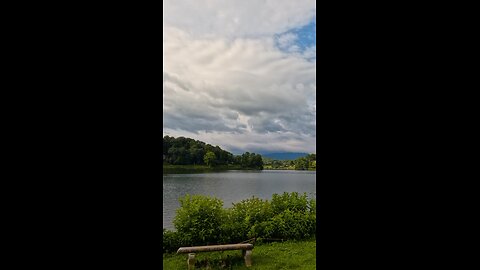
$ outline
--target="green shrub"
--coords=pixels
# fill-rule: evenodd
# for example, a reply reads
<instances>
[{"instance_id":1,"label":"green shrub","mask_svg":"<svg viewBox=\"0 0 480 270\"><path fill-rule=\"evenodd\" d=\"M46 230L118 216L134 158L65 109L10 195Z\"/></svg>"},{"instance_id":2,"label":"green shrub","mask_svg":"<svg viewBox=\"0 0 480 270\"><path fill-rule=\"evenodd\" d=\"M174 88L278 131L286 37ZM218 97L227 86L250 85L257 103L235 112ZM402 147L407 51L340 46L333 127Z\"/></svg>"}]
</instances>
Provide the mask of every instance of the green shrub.
<instances>
[{"instance_id":1,"label":"green shrub","mask_svg":"<svg viewBox=\"0 0 480 270\"><path fill-rule=\"evenodd\" d=\"M175 252L179 249L177 248L184 246L188 246L191 241L190 239L189 239L184 235L174 231L170 231L165 229L163 229L163 252Z\"/></svg>"},{"instance_id":2,"label":"green shrub","mask_svg":"<svg viewBox=\"0 0 480 270\"><path fill-rule=\"evenodd\" d=\"M273 194L271 202L266 201L269 210L264 219L257 219L258 222L251 224L247 237L256 237L288 239L302 239L311 237L316 234L316 199L308 199L306 193L300 195L296 192L288 193L286 192L280 195Z\"/></svg>"},{"instance_id":3,"label":"green shrub","mask_svg":"<svg viewBox=\"0 0 480 270\"><path fill-rule=\"evenodd\" d=\"M259 198L252 197L252 198L244 200L234 204L229 213L229 222L233 233L231 241L243 241L247 238L252 238L262 234L262 232L260 224L270 219L273 215L271 206L268 200L263 200Z\"/></svg>"},{"instance_id":4,"label":"green shrub","mask_svg":"<svg viewBox=\"0 0 480 270\"><path fill-rule=\"evenodd\" d=\"M222 234L219 229L224 221L225 219L225 212L223 208L223 202L217 198L211 198L206 196L196 195L187 195L180 199L180 207L177 212L173 222L177 232L185 236L185 239L190 240L191 245L204 245L214 243L218 243L221 238L222 240Z\"/></svg>"},{"instance_id":5,"label":"green shrub","mask_svg":"<svg viewBox=\"0 0 480 270\"><path fill-rule=\"evenodd\" d=\"M316 200L314 199L310 199L308 202L308 210L311 214L316 215Z\"/></svg>"},{"instance_id":6,"label":"green shrub","mask_svg":"<svg viewBox=\"0 0 480 270\"><path fill-rule=\"evenodd\" d=\"M272 195L272 199L271 204L274 215L280 214L287 210L298 212L304 212L309 211L308 205L308 201L306 193L299 195L298 192L294 192L290 193L285 192L281 195L275 194Z\"/></svg>"},{"instance_id":7,"label":"green shrub","mask_svg":"<svg viewBox=\"0 0 480 270\"><path fill-rule=\"evenodd\" d=\"M285 192L281 195L273 194L271 201L253 197L236 203L230 209L224 209L222 201L216 198L198 195L187 195L180 199L180 206L174 219L174 223L177 233L165 230L163 236L164 252L173 252L182 246L237 243L253 238L278 238L286 240L298 240L312 237L316 235L316 200L307 198L307 194L300 195L296 192L290 193Z\"/></svg>"},{"instance_id":8,"label":"green shrub","mask_svg":"<svg viewBox=\"0 0 480 270\"><path fill-rule=\"evenodd\" d=\"M238 242L255 237L290 239L303 239L315 235L316 231L316 199L308 199L306 193L300 196L297 192L289 193L286 192L281 195L273 194L271 202L257 198L247 199L233 205L228 214L228 225L224 227L225 235L231 235L230 242Z\"/></svg>"},{"instance_id":9,"label":"green shrub","mask_svg":"<svg viewBox=\"0 0 480 270\"><path fill-rule=\"evenodd\" d=\"M278 219L282 219L286 226L285 226L283 231L280 231L281 234L280 237L286 239L301 239L310 237L313 233L311 223L310 215L305 213L299 212L294 212L287 210L278 216Z\"/></svg>"}]
</instances>

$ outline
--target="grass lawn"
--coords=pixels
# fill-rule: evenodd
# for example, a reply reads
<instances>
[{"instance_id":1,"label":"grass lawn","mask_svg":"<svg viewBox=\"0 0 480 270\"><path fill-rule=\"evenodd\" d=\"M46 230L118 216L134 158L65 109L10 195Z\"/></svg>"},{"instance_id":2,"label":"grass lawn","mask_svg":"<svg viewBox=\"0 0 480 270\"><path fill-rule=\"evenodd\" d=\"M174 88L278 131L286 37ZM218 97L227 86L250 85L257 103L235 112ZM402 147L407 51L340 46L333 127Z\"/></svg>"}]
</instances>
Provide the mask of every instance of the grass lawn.
<instances>
[{"instance_id":1,"label":"grass lawn","mask_svg":"<svg viewBox=\"0 0 480 270\"><path fill-rule=\"evenodd\" d=\"M292 241L268 243L256 243L253 250L252 257L252 266L248 268L246 267L240 250L233 251L197 253L195 257L197 261L195 269L267 269L271 270L288 269L316 269L316 244L315 240L309 240L307 241ZM171 270L182 269L187 269L187 254L163 254L163 269ZM205 268L208 263L209 268Z\"/></svg>"}]
</instances>

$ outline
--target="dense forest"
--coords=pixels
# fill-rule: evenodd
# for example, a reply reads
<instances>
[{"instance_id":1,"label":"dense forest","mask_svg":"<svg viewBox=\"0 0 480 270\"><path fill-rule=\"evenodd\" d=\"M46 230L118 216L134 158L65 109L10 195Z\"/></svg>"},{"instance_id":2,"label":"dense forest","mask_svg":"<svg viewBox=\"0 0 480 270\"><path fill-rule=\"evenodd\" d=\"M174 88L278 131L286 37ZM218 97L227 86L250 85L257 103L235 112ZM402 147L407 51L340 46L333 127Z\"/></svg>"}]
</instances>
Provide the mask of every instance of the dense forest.
<instances>
[{"instance_id":1,"label":"dense forest","mask_svg":"<svg viewBox=\"0 0 480 270\"><path fill-rule=\"evenodd\" d=\"M163 139L163 163L173 165L205 165L213 167L224 165L237 165L242 168L263 169L263 161L260 154L246 152L241 155L234 155L231 153L222 149L218 146L213 146L200 141L189 138L181 137L176 138L168 136L164 136Z\"/></svg>"}]
</instances>

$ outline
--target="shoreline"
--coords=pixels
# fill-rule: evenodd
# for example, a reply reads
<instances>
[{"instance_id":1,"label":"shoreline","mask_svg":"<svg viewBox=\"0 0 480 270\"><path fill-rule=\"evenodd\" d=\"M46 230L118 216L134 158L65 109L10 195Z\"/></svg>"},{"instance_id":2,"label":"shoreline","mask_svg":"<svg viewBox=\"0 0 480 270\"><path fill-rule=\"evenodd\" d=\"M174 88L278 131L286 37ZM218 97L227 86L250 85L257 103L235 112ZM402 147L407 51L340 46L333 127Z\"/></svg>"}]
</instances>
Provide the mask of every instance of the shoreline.
<instances>
[{"instance_id":1,"label":"shoreline","mask_svg":"<svg viewBox=\"0 0 480 270\"><path fill-rule=\"evenodd\" d=\"M210 167L205 165L169 165L163 164L163 174L168 174L195 173L216 172L232 170L253 171L262 171L258 169L248 168L242 168L238 165L222 165L214 167ZM316 169L302 170L296 170L292 168L265 168L262 170L269 171L277 171L281 170L298 171L316 171Z\"/></svg>"}]
</instances>

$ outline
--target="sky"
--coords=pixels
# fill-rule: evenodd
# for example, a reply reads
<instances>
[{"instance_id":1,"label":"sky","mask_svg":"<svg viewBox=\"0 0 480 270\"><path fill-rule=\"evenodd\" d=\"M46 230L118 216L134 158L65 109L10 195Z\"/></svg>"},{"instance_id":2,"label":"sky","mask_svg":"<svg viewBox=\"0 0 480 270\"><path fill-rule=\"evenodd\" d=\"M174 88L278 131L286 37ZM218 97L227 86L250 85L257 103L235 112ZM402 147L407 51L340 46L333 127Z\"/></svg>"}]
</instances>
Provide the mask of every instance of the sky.
<instances>
[{"instance_id":1,"label":"sky","mask_svg":"<svg viewBox=\"0 0 480 270\"><path fill-rule=\"evenodd\" d=\"M315 0L163 0L163 43L163 136L188 137L218 146L235 154L240 154L247 151L256 153L295 152L316 153L316 9Z\"/></svg>"}]
</instances>

